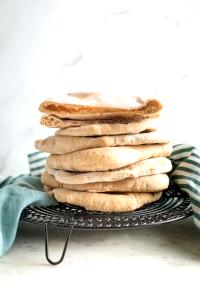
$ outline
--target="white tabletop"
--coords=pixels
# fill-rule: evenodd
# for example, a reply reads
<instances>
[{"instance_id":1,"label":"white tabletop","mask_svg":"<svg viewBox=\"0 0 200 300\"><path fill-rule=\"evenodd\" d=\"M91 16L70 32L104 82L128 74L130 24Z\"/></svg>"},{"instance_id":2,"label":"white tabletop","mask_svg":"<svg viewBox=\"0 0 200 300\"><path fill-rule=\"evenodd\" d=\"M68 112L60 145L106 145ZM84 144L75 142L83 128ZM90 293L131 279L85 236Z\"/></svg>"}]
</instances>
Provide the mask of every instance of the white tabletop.
<instances>
[{"instance_id":1,"label":"white tabletop","mask_svg":"<svg viewBox=\"0 0 200 300\"><path fill-rule=\"evenodd\" d=\"M95 299L108 299L108 297L123 299L127 296L148 297L153 294L155 299L159 298L162 293L162 299L167 299L171 295L185 299L197 292L200 267L200 233L194 225L191 217L184 220L158 226L137 229L104 231L74 230L70 239L65 259L60 265L55 266L49 265L45 258L43 228L39 225L21 222L19 228L16 240L12 248L0 261L0 279L1 293L8 293L12 295L21 295L22 299L27 297L35 299L36 295L45 296L51 299L65 295L73 299ZM50 252L50 258L57 260L61 253L65 239L65 230L51 227L49 234Z\"/></svg>"}]
</instances>

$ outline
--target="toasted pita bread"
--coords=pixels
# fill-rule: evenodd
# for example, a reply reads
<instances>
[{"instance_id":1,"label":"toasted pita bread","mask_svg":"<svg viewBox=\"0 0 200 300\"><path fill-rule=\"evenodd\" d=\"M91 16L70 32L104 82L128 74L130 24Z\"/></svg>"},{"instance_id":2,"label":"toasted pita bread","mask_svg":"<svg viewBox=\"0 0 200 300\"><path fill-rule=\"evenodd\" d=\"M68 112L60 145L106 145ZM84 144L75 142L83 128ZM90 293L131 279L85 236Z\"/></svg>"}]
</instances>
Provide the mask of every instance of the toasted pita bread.
<instances>
[{"instance_id":1,"label":"toasted pita bread","mask_svg":"<svg viewBox=\"0 0 200 300\"><path fill-rule=\"evenodd\" d=\"M140 133L144 131L154 131L161 128L162 127L161 120L158 118L148 118L137 122L125 123L102 124L92 124L79 126L75 127L65 128L57 130L55 134L57 135L72 136L93 136L112 135L131 134Z\"/></svg>"},{"instance_id":2,"label":"toasted pita bread","mask_svg":"<svg viewBox=\"0 0 200 300\"><path fill-rule=\"evenodd\" d=\"M172 151L172 145L169 143L167 144L144 145L136 146L107 147L88 149L79 151L71 153L65 154L60 155L52 154L48 157L46 162L47 166L56 169L84 172L97 171L106 171L120 168L131 164L148 158L159 157L166 157L170 155Z\"/></svg>"},{"instance_id":3,"label":"toasted pita bread","mask_svg":"<svg viewBox=\"0 0 200 300\"><path fill-rule=\"evenodd\" d=\"M164 157L158 157L156 158L152 158L137 162L126 167L121 168L113 171L103 172L87 172L83 173L71 172L49 168L46 166L47 171L50 175L54 175L56 180L64 184L83 184L95 182L109 182L118 181L127 178L137 178L143 176L147 176L151 175L167 173L172 170L172 165L170 160Z\"/></svg>"},{"instance_id":4,"label":"toasted pita bread","mask_svg":"<svg viewBox=\"0 0 200 300\"><path fill-rule=\"evenodd\" d=\"M111 182L103 182L83 184L74 184L72 185L68 184L64 184L63 187L69 190L83 191L92 192L145 192L156 192L164 190L169 187L169 177L165 174L158 174L156 175L144 176L136 178L124 179L119 181ZM62 185L58 186L59 184L52 174L51 176L46 172L44 172L42 180L43 184L48 186L52 188L58 187L62 187Z\"/></svg>"},{"instance_id":5,"label":"toasted pita bread","mask_svg":"<svg viewBox=\"0 0 200 300\"><path fill-rule=\"evenodd\" d=\"M149 101L141 102L140 108L119 108L109 107L94 106L80 105L64 103L60 103L53 101L48 100L41 103L39 109L41 112L60 118L79 120L89 120L112 119L116 119L120 118L123 119L130 118L134 116L154 116L159 115L162 109L162 104L158 100L152 99L147 100ZM82 93L85 101L92 95L87 95L91 93Z\"/></svg>"},{"instance_id":6,"label":"toasted pita bread","mask_svg":"<svg viewBox=\"0 0 200 300\"><path fill-rule=\"evenodd\" d=\"M36 140L35 145L36 149L40 150L40 151L49 153L54 154L63 154L77 151L86 149L104 147L120 146L129 145L155 144L164 143L169 143L170 139L165 132L160 130L160 131L128 135L103 136L99 137L80 137L58 136L51 136L43 140Z\"/></svg>"},{"instance_id":7,"label":"toasted pita bread","mask_svg":"<svg viewBox=\"0 0 200 300\"><path fill-rule=\"evenodd\" d=\"M58 202L71 204L84 207L86 210L108 212L126 212L135 210L141 207L146 204L159 200L162 194L161 192L155 193L128 193L120 194L98 193L92 193L68 190L63 188L54 188L53 191L55 197Z\"/></svg>"},{"instance_id":8,"label":"toasted pita bread","mask_svg":"<svg viewBox=\"0 0 200 300\"><path fill-rule=\"evenodd\" d=\"M40 120L40 123L45 126L52 128L65 128L76 127L84 125L97 124L107 124L120 123L139 122L145 119L150 118L140 115L134 116L130 118L122 119L116 119L96 120L74 120L57 118L57 117L49 115L43 115Z\"/></svg>"}]
</instances>

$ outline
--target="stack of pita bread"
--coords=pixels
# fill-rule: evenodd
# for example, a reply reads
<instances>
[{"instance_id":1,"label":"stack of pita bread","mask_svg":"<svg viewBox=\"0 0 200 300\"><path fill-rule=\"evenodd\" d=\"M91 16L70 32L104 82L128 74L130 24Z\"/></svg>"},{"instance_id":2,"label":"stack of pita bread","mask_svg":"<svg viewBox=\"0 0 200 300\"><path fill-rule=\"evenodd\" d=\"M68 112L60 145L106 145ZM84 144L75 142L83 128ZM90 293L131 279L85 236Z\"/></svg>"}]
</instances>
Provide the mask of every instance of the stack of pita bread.
<instances>
[{"instance_id":1,"label":"stack of pita bread","mask_svg":"<svg viewBox=\"0 0 200 300\"><path fill-rule=\"evenodd\" d=\"M161 197L162 191L169 187L169 179L167 174L172 168L171 162L167 157L172 153L172 147L169 137L162 128L160 114L163 106L158 100L150 99L145 101L136 97L131 98L132 103L131 107L117 107L104 105L105 100L100 93L72 93L67 95L71 102L59 103L52 100L41 102L40 111L45 113L41 119L41 124L53 128L59 128L54 134L43 140L36 140L35 145L39 151L51 153L46 162L46 169L41 179L47 192L54 195L58 202L67 203L84 207L89 210L108 212L122 212L131 211L157 200ZM77 104L76 100L81 101L81 105ZM115 97L116 102L120 99Z\"/></svg>"}]
</instances>

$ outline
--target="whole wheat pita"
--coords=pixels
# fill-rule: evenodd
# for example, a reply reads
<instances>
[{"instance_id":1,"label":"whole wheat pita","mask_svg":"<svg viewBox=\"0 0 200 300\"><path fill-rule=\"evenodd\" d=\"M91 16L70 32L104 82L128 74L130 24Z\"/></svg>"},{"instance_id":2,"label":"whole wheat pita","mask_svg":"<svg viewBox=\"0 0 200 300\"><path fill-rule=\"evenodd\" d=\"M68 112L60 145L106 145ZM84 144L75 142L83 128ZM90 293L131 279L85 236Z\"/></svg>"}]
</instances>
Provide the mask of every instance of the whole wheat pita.
<instances>
[{"instance_id":1,"label":"whole wheat pita","mask_svg":"<svg viewBox=\"0 0 200 300\"><path fill-rule=\"evenodd\" d=\"M46 166L47 172L51 175L55 176L56 180L64 184L82 184L94 182L103 182L101 181L107 182L118 181L127 178L134 178L151 175L167 173L172 170L172 165L170 160L164 157L158 157L156 158L152 158L140 161L125 167L120 168L112 171L98 172L86 172L82 173L76 172L69 172L61 170L53 169Z\"/></svg>"},{"instance_id":2,"label":"whole wheat pita","mask_svg":"<svg viewBox=\"0 0 200 300\"><path fill-rule=\"evenodd\" d=\"M89 149L78 151L71 153L58 155L56 154L51 154L47 159L46 163L48 167L55 169L59 169L63 170L84 172L97 171L105 171L117 169L145 159L157 157L166 157L170 155L172 151L172 146L169 142L168 144L143 145L135 146L106 147Z\"/></svg>"},{"instance_id":3,"label":"whole wheat pita","mask_svg":"<svg viewBox=\"0 0 200 300\"><path fill-rule=\"evenodd\" d=\"M44 172L42 180L43 184L48 186L52 188L61 187L71 190L81 191L94 192L151 192L156 192L164 190L168 188L169 184L169 177L165 174L159 174L147 176L144 176L136 178L130 178L112 182L102 182L82 184L61 184L55 179L53 175L50 175L46 172Z\"/></svg>"},{"instance_id":4,"label":"whole wheat pita","mask_svg":"<svg viewBox=\"0 0 200 300\"><path fill-rule=\"evenodd\" d=\"M134 116L154 116L159 115L162 109L162 104L158 100L154 99L150 99L144 102L141 102L140 108L120 108L112 107L108 106L108 107L80 105L64 103L55 102L50 99L45 101L40 104L39 110L44 113L57 117L78 120L89 120L94 119L92 120L107 119L115 119L120 118L124 119L133 117ZM84 100L87 100L88 96L89 93L83 93ZM76 98L80 98L79 96Z\"/></svg>"},{"instance_id":5,"label":"whole wheat pita","mask_svg":"<svg viewBox=\"0 0 200 300\"><path fill-rule=\"evenodd\" d=\"M63 187L63 184L57 181L54 176L49 174L45 171L41 176L41 181L44 186L45 186L46 190L47 192L47 188L46 187L48 187L52 189L52 188L56 188Z\"/></svg>"},{"instance_id":6,"label":"whole wheat pita","mask_svg":"<svg viewBox=\"0 0 200 300\"><path fill-rule=\"evenodd\" d=\"M112 119L90 120L79 120L63 119L50 115L43 115L40 120L40 123L45 126L52 128L65 128L76 127L84 125L95 124L107 124L120 123L124 124L134 122L139 122L145 119L151 118L147 116L146 117L141 115L132 116L131 118L121 119L120 118L116 119ZM157 117L159 116L155 116L155 118Z\"/></svg>"},{"instance_id":7,"label":"whole wheat pita","mask_svg":"<svg viewBox=\"0 0 200 300\"><path fill-rule=\"evenodd\" d=\"M162 129L163 124L162 123L161 119L157 118L148 118L137 122L123 123L113 123L103 124L97 123L85 125L74 127L60 129L55 132L56 135L73 136L93 136L112 135L131 134L140 133L144 131L154 131L158 129Z\"/></svg>"},{"instance_id":8,"label":"whole wheat pita","mask_svg":"<svg viewBox=\"0 0 200 300\"><path fill-rule=\"evenodd\" d=\"M43 140L36 140L35 145L36 149L40 150L40 151L49 153L54 154L64 154L86 149L104 147L120 146L133 145L154 144L169 143L170 139L165 132L160 130L161 131L156 131L152 132L136 134L108 136L94 137L82 137L60 136L51 136Z\"/></svg>"},{"instance_id":9,"label":"whole wheat pita","mask_svg":"<svg viewBox=\"0 0 200 300\"><path fill-rule=\"evenodd\" d=\"M120 192L155 192L162 191L168 188L169 184L169 177L165 174L158 174L156 175L144 176L136 178L130 178L112 182L102 182L83 184L76 184L71 185L67 184L64 184L64 188L71 190L81 191L94 192L100 193L105 192L113 192L111 193Z\"/></svg>"},{"instance_id":10,"label":"whole wheat pita","mask_svg":"<svg viewBox=\"0 0 200 300\"><path fill-rule=\"evenodd\" d=\"M160 199L162 192L154 193L123 193L119 194L99 193L92 193L68 190L63 188L54 188L53 191L55 197L58 202L71 204L84 207L87 210L107 212L126 212L135 210L141 207L146 204L154 202Z\"/></svg>"}]
</instances>

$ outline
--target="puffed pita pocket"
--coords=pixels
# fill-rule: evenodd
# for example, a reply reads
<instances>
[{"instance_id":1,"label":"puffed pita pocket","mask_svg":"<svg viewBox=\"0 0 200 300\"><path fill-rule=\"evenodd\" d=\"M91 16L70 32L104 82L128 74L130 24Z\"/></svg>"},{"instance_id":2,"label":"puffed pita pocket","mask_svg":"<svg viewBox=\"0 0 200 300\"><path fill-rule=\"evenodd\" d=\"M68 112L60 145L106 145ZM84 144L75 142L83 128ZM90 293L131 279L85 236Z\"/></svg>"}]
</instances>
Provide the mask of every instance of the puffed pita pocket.
<instances>
[{"instance_id":1,"label":"puffed pita pocket","mask_svg":"<svg viewBox=\"0 0 200 300\"><path fill-rule=\"evenodd\" d=\"M131 134L140 133L144 131L154 131L158 129L162 129L163 125L161 119L157 118L148 118L137 122L119 123L115 123L99 124L101 123L83 125L75 127L66 128L60 129L55 132L56 135L73 136L93 136L112 135Z\"/></svg>"},{"instance_id":2,"label":"puffed pita pocket","mask_svg":"<svg viewBox=\"0 0 200 300\"><path fill-rule=\"evenodd\" d=\"M63 184L58 182L55 178L54 176L50 175L45 171L41 176L41 181L45 188L45 191L48 192L48 188L56 188L63 187Z\"/></svg>"},{"instance_id":3,"label":"puffed pita pocket","mask_svg":"<svg viewBox=\"0 0 200 300\"><path fill-rule=\"evenodd\" d=\"M170 155L172 151L172 145L169 143L167 144L142 145L136 146L129 146L109 147L105 147L89 149L78 151L71 153L63 154L59 155L55 154L51 154L47 159L46 163L48 167L55 169L59 169L71 171L85 172L96 171L107 171L116 169L127 166L138 161L150 158L161 157L166 157Z\"/></svg>"},{"instance_id":4,"label":"puffed pita pocket","mask_svg":"<svg viewBox=\"0 0 200 300\"><path fill-rule=\"evenodd\" d=\"M36 149L40 150L40 151L49 153L54 154L64 154L86 149L104 147L120 146L133 145L156 144L167 143L171 142L169 137L162 129L157 131L137 134L118 135L112 136L88 137L82 137L60 136L51 136L43 140L36 140L35 145Z\"/></svg>"},{"instance_id":5,"label":"puffed pita pocket","mask_svg":"<svg viewBox=\"0 0 200 300\"><path fill-rule=\"evenodd\" d=\"M102 193L103 192L156 192L164 190L168 188L169 184L169 179L168 175L164 174L159 174L139 177L137 178L127 178L122 180L110 182L97 182L82 184L63 184L63 186L55 179L53 175L50 175L46 172L43 177L43 184L44 184L53 188L58 187L63 187L69 190L81 191L94 192Z\"/></svg>"},{"instance_id":6,"label":"puffed pita pocket","mask_svg":"<svg viewBox=\"0 0 200 300\"><path fill-rule=\"evenodd\" d=\"M65 128L76 127L84 125L97 124L105 124L120 123L135 122L139 122L145 119L151 118L149 117L140 115L132 116L131 118L121 119L120 118L116 119L88 120L74 120L62 118L63 119L50 115L43 115L40 120L40 124L41 124L50 128Z\"/></svg>"},{"instance_id":7,"label":"puffed pita pocket","mask_svg":"<svg viewBox=\"0 0 200 300\"><path fill-rule=\"evenodd\" d=\"M39 110L44 113L60 118L75 119L75 120L108 119L113 119L120 118L124 119L133 117L134 116L147 116L145 117L159 115L162 109L162 104L158 100L154 99L150 99L144 102L141 102L141 106L138 108L125 108L107 107L71 104L67 103L60 103L50 99L45 101L40 104ZM88 96L82 97L86 100Z\"/></svg>"},{"instance_id":8,"label":"puffed pita pocket","mask_svg":"<svg viewBox=\"0 0 200 300\"><path fill-rule=\"evenodd\" d=\"M56 180L61 183L66 184L83 184L95 182L110 182L117 181L128 178L137 178L142 176L146 176L160 174L169 173L172 169L172 164L170 160L164 157L160 157L156 158L152 158L137 162L126 167L123 167L116 170L104 172L86 172L82 173L76 172L71 172L60 170L58 170L46 167L47 171L50 175L54 175Z\"/></svg>"},{"instance_id":9,"label":"puffed pita pocket","mask_svg":"<svg viewBox=\"0 0 200 300\"><path fill-rule=\"evenodd\" d=\"M68 190L63 188L54 188L53 191L55 197L58 202L71 204L83 207L87 210L93 211L112 212L126 212L135 210L145 205L156 201L160 199L162 192L154 193L122 193L118 194L100 193L92 193Z\"/></svg>"}]
</instances>

